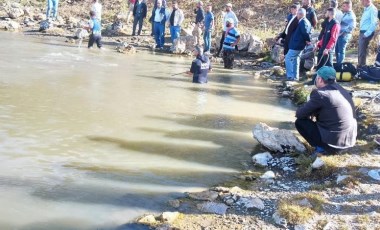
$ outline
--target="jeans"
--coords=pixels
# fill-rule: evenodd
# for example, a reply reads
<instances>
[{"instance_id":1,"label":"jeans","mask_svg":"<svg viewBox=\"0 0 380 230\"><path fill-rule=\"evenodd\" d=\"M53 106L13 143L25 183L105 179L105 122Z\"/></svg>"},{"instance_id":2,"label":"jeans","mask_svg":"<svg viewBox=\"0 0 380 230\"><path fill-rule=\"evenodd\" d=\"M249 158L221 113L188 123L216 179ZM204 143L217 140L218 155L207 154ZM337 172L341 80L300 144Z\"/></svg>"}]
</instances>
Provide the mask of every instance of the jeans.
<instances>
[{"instance_id":1,"label":"jeans","mask_svg":"<svg viewBox=\"0 0 380 230\"><path fill-rule=\"evenodd\" d=\"M46 14L47 19L51 16L51 12L53 18L57 18L58 8L58 4L59 0L48 0L48 4Z\"/></svg>"},{"instance_id":2,"label":"jeans","mask_svg":"<svg viewBox=\"0 0 380 230\"><path fill-rule=\"evenodd\" d=\"M164 37L165 25L160 23L161 22L154 22L154 35L156 43L156 47L158 48L162 48L164 45L165 39Z\"/></svg>"},{"instance_id":3,"label":"jeans","mask_svg":"<svg viewBox=\"0 0 380 230\"><path fill-rule=\"evenodd\" d=\"M134 17L133 26L133 31L132 35L134 36L136 33L135 34L136 30L137 24L139 24L138 36L139 34L140 36L143 24L143 22L144 18L141 16L136 16Z\"/></svg>"},{"instance_id":4,"label":"jeans","mask_svg":"<svg viewBox=\"0 0 380 230\"><path fill-rule=\"evenodd\" d=\"M89 48L91 48L96 41L96 43L98 48L101 48L102 47L101 38L102 38L100 34L91 34L89 38L88 47Z\"/></svg>"},{"instance_id":5,"label":"jeans","mask_svg":"<svg viewBox=\"0 0 380 230\"><path fill-rule=\"evenodd\" d=\"M297 80L299 79L300 65L300 58L302 51L303 50L294 50L290 49L286 55L285 57L285 61L287 78L289 80Z\"/></svg>"},{"instance_id":6,"label":"jeans","mask_svg":"<svg viewBox=\"0 0 380 230\"><path fill-rule=\"evenodd\" d=\"M343 63L345 58L346 48L348 43L351 39L352 38L352 34L346 34L339 36L339 37L337 41L335 49L336 57L336 62L339 64Z\"/></svg>"},{"instance_id":7,"label":"jeans","mask_svg":"<svg viewBox=\"0 0 380 230\"><path fill-rule=\"evenodd\" d=\"M328 52L330 53L327 55L323 55L323 53L324 49L320 49L318 53L318 64L316 70L318 70L324 66L328 66L332 67L333 65L333 57L332 52Z\"/></svg>"},{"instance_id":8,"label":"jeans","mask_svg":"<svg viewBox=\"0 0 380 230\"><path fill-rule=\"evenodd\" d=\"M374 36L374 33L368 37L365 37L363 32L361 32L359 36L359 40L358 55L358 66L362 66L366 65L366 61L368 53L368 47L370 42Z\"/></svg>"},{"instance_id":9,"label":"jeans","mask_svg":"<svg viewBox=\"0 0 380 230\"><path fill-rule=\"evenodd\" d=\"M174 40L180 37L181 27L179 26L170 26L170 30L171 38L172 43L174 43Z\"/></svg>"},{"instance_id":10,"label":"jeans","mask_svg":"<svg viewBox=\"0 0 380 230\"><path fill-rule=\"evenodd\" d=\"M203 35L204 41L204 52L206 52L210 51L211 45L211 31L208 29L206 29L204 33L204 37Z\"/></svg>"}]
</instances>

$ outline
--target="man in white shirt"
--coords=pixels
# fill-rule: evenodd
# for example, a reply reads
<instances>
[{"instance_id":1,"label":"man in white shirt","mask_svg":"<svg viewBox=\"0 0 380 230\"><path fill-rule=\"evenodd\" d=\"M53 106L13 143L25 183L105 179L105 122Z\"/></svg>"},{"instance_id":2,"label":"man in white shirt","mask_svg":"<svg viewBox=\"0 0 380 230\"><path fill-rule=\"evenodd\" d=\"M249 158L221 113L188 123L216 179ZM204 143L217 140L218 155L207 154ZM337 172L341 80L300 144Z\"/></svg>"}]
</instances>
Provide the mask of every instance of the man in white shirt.
<instances>
[{"instance_id":1,"label":"man in white shirt","mask_svg":"<svg viewBox=\"0 0 380 230\"><path fill-rule=\"evenodd\" d=\"M222 37L220 43L220 47L217 53L217 56L219 56L221 51L222 50L225 37L225 35L227 28L226 26L227 22L229 19L233 21L234 27L237 28L239 23L238 19L236 15L232 10L232 5L233 4L230 3L226 4L226 12L223 19L223 26Z\"/></svg>"}]
</instances>

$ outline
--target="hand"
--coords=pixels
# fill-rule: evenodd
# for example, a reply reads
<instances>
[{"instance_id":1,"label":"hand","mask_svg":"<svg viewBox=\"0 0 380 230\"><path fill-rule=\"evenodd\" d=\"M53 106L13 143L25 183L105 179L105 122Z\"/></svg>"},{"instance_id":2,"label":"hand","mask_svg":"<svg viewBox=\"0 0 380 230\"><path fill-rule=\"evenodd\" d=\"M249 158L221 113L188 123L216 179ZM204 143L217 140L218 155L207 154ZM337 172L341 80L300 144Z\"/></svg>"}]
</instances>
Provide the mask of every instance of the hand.
<instances>
[{"instance_id":1,"label":"hand","mask_svg":"<svg viewBox=\"0 0 380 230\"><path fill-rule=\"evenodd\" d=\"M309 41L305 43L308 45L310 45L312 43Z\"/></svg>"},{"instance_id":2,"label":"hand","mask_svg":"<svg viewBox=\"0 0 380 230\"><path fill-rule=\"evenodd\" d=\"M189 71L187 71L186 73L187 75L191 75L193 74Z\"/></svg>"},{"instance_id":3,"label":"hand","mask_svg":"<svg viewBox=\"0 0 380 230\"><path fill-rule=\"evenodd\" d=\"M323 55L326 56L329 54L329 49L325 49L323 52Z\"/></svg>"}]
</instances>

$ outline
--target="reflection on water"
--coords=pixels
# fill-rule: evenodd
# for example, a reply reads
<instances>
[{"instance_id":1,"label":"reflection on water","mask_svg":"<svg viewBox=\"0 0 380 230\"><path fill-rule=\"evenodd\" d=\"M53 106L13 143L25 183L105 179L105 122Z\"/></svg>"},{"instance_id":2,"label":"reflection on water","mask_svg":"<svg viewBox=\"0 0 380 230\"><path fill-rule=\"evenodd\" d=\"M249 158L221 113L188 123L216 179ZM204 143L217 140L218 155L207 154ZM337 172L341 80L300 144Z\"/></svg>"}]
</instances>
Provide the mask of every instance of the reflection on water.
<instances>
[{"instance_id":1,"label":"reflection on water","mask_svg":"<svg viewBox=\"0 0 380 230\"><path fill-rule=\"evenodd\" d=\"M144 53L131 56L120 55L110 50L103 51L82 49L55 41L43 41L7 33L0 33L0 119L0 228L39 229L91 229L104 227L126 229L132 227L124 223L145 212L159 212L170 198L181 196L184 191L199 190L229 178L234 173L241 169L241 162L250 160L249 153L256 144L251 137L251 129L255 123L261 121L286 128L294 116L292 106L277 99L272 89L242 73L215 69L206 85L192 84L189 77L180 75L172 76L188 69L192 59Z\"/></svg>"}]
</instances>

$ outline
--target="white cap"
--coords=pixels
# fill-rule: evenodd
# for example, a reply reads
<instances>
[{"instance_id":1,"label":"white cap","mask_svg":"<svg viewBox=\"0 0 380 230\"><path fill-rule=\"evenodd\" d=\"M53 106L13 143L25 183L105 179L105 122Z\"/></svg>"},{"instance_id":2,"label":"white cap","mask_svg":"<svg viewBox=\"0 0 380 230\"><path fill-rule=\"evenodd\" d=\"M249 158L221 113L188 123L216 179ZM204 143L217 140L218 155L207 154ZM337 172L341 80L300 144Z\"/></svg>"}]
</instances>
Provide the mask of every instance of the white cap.
<instances>
[{"instance_id":1,"label":"white cap","mask_svg":"<svg viewBox=\"0 0 380 230\"><path fill-rule=\"evenodd\" d=\"M227 3L226 6L227 7L231 7L232 9L232 4L231 3Z\"/></svg>"}]
</instances>

